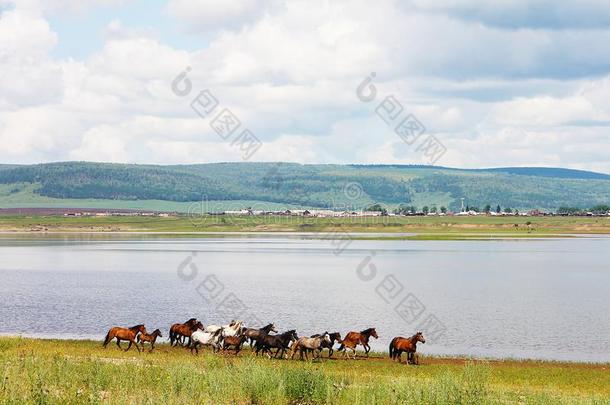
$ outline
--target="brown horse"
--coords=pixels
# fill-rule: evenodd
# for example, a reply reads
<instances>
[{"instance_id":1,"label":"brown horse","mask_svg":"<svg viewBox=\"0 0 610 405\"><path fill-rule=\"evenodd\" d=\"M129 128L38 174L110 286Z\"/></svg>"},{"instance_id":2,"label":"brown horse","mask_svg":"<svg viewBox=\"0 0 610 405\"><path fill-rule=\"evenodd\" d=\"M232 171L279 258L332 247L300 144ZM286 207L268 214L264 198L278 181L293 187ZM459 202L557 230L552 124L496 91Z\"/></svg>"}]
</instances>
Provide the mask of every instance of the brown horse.
<instances>
[{"instance_id":1,"label":"brown horse","mask_svg":"<svg viewBox=\"0 0 610 405\"><path fill-rule=\"evenodd\" d=\"M357 357L356 356L356 346L361 344L364 348L367 357L370 350L370 347L368 343L371 336L377 339L378 337L375 328L369 328L360 332L351 331L347 334L345 338L341 341L341 345L338 349L338 351L344 351L343 357L348 356L347 349L353 350L353 358Z\"/></svg>"},{"instance_id":2,"label":"brown horse","mask_svg":"<svg viewBox=\"0 0 610 405\"><path fill-rule=\"evenodd\" d=\"M108 332L103 343L103 347L106 348L110 341L115 338L117 339L116 344L121 350L120 341L123 340L129 341L128 347L123 350L128 351L134 343L140 353L140 349L136 341L136 336L140 333L144 334L146 331L144 325L140 324L130 328L116 327L111 328Z\"/></svg>"},{"instance_id":3,"label":"brown horse","mask_svg":"<svg viewBox=\"0 0 610 405\"><path fill-rule=\"evenodd\" d=\"M179 344L183 345L184 344L183 340L188 337L189 339L194 329L194 328L198 322L196 318L192 318L182 324L180 323L173 324L170 328L169 337L171 346L175 346Z\"/></svg>"},{"instance_id":4,"label":"brown horse","mask_svg":"<svg viewBox=\"0 0 610 405\"><path fill-rule=\"evenodd\" d=\"M425 339L422 333L419 330L416 334L409 338L399 337L395 337L391 342L389 346L389 354L390 358L396 360L400 362L401 353L406 352L407 354L406 364L418 364L416 353L417 347L416 347L418 342L425 343Z\"/></svg>"},{"instance_id":5,"label":"brown horse","mask_svg":"<svg viewBox=\"0 0 610 405\"><path fill-rule=\"evenodd\" d=\"M162 336L160 329L156 329L153 333L150 334L146 333L140 333L137 337L137 342L141 344L142 348L144 348L144 343L148 341L151 345L149 352L150 351L151 353L154 349L154 346L157 338Z\"/></svg>"},{"instance_id":6,"label":"brown horse","mask_svg":"<svg viewBox=\"0 0 610 405\"><path fill-rule=\"evenodd\" d=\"M247 339L247 335L243 335L239 336L227 336L223 338L222 347L223 352L231 347L233 347L235 351L235 355L237 355L241 350L244 343Z\"/></svg>"}]
</instances>

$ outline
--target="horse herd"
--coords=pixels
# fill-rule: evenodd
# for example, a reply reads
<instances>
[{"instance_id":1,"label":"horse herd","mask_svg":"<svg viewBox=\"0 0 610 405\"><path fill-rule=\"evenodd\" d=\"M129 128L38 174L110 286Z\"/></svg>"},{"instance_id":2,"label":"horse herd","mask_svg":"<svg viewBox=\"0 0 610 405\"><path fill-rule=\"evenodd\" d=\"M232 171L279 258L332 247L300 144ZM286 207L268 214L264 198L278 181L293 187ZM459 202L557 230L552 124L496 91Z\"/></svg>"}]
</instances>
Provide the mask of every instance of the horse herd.
<instances>
[{"instance_id":1,"label":"horse herd","mask_svg":"<svg viewBox=\"0 0 610 405\"><path fill-rule=\"evenodd\" d=\"M169 339L171 347L180 346L190 349L191 353L198 354L201 346L210 346L214 352L233 350L236 356L241 350L244 344L248 343L255 355L265 354L270 358L288 358L289 353L291 360L298 353L301 360L309 359L308 354L312 353L313 359L321 358L323 349L328 349L328 358L333 356L335 343L339 345L336 351L343 352L343 357L351 358L348 351L352 351L352 358L356 358L356 349L359 345L363 347L367 358L370 350L369 341L371 337L378 338L375 328L369 328L359 332L351 331L342 339L340 332L315 334L308 337L299 337L294 329L279 334L273 323L260 328L248 328L243 325L243 321L233 320L228 325L211 325L205 326L194 317L185 322L171 325L169 332ZM139 352L147 342L152 353L157 337L163 337L159 328L149 334L143 324L129 328L113 327L107 333L103 344L104 348L114 339L121 350L120 341L126 341L130 344L123 350L128 351L134 344ZM416 353L418 342L426 343L421 331L408 338L396 336L389 345L389 357L400 362L402 353L407 353L406 364L418 364Z\"/></svg>"}]
</instances>

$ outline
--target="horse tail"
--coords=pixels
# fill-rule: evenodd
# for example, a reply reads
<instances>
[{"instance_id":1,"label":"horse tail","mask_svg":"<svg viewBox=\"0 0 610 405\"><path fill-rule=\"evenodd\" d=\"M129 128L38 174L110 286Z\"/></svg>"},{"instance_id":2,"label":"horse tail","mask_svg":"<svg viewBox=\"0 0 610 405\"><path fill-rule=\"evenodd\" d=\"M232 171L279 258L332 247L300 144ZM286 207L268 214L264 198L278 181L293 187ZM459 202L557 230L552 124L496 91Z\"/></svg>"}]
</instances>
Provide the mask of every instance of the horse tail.
<instances>
[{"instance_id":1,"label":"horse tail","mask_svg":"<svg viewBox=\"0 0 610 405\"><path fill-rule=\"evenodd\" d=\"M394 339L390 342L389 347L389 356L392 360L393 357L394 341Z\"/></svg>"},{"instance_id":2,"label":"horse tail","mask_svg":"<svg viewBox=\"0 0 610 405\"><path fill-rule=\"evenodd\" d=\"M110 336L111 334L111 330L109 330L105 337L105 339L103 345L105 347L106 347L112 338Z\"/></svg>"}]
</instances>

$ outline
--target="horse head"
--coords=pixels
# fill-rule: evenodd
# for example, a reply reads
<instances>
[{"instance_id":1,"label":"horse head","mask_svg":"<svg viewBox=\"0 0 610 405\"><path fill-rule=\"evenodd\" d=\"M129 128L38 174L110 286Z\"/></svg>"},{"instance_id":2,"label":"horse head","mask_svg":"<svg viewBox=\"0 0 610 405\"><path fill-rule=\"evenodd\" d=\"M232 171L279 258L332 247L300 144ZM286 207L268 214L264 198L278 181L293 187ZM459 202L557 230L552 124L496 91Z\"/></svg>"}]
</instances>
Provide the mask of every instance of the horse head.
<instances>
[{"instance_id":1,"label":"horse head","mask_svg":"<svg viewBox=\"0 0 610 405\"><path fill-rule=\"evenodd\" d=\"M341 341L341 336L340 332L329 333L329 339L330 337L331 341Z\"/></svg>"},{"instance_id":2,"label":"horse head","mask_svg":"<svg viewBox=\"0 0 610 405\"><path fill-rule=\"evenodd\" d=\"M285 333L285 335L286 335L290 338L291 342L292 340L297 341L299 338L296 332L296 330L291 330Z\"/></svg>"},{"instance_id":3,"label":"horse head","mask_svg":"<svg viewBox=\"0 0 610 405\"><path fill-rule=\"evenodd\" d=\"M158 329L157 329L151 334L156 336L158 337L162 337L161 331Z\"/></svg>"},{"instance_id":4,"label":"horse head","mask_svg":"<svg viewBox=\"0 0 610 405\"><path fill-rule=\"evenodd\" d=\"M368 336L371 336L375 338L376 339L378 339L378 336L376 331L375 328L370 328L361 332L361 334Z\"/></svg>"},{"instance_id":5,"label":"horse head","mask_svg":"<svg viewBox=\"0 0 610 405\"><path fill-rule=\"evenodd\" d=\"M204 329L204 325L199 321L195 321L197 322L193 324L192 323L191 330L195 331L200 329L202 330Z\"/></svg>"},{"instance_id":6,"label":"horse head","mask_svg":"<svg viewBox=\"0 0 610 405\"><path fill-rule=\"evenodd\" d=\"M259 330L265 333L275 332L276 333L278 332L273 323L270 323L260 329Z\"/></svg>"},{"instance_id":7,"label":"horse head","mask_svg":"<svg viewBox=\"0 0 610 405\"><path fill-rule=\"evenodd\" d=\"M421 331L417 331L417 333L412 337L416 340L414 341L417 342L425 343L425 339L422 332Z\"/></svg>"}]
</instances>

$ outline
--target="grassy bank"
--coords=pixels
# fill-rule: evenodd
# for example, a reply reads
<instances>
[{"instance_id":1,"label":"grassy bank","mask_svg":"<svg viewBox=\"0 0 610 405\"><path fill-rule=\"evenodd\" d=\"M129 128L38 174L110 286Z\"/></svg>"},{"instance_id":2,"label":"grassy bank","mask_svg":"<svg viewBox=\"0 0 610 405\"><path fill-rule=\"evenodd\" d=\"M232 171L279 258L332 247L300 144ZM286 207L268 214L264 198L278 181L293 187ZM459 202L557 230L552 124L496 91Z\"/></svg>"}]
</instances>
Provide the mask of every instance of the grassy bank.
<instances>
[{"instance_id":1,"label":"grassy bank","mask_svg":"<svg viewBox=\"0 0 610 405\"><path fill-rule=\"evenodd\" d=\"M388 217L366 218L321 218L248 216L207 216L190 218L185 216L169 217L79 217L47 216L0 216L0 231L11 232L158 232L166 233L179 232L300 232L323 233L329 232L400 233L418 234L414 236L397 236L408 239L440 239L500 237L542 237L552 235L579 234L610 234L610 217L488 217L484 216L470 217Z\"/></svg>"},{"instance_id":2,"label":"grassy bank","mask_svg":"<svg viewBox=\"0 0 610 405\"><path fill-rule=\"evenodd\" d=\"M421 366L408 366L391 362L385 358L307 362L254 358L247 350L240 356L212 354L207 350L199 356L192 356L184 350L161 345L155 353L120 352L116 347L101 349L100 342L41 340L0 337L0 403L107 403L306 404L312 403L351 404L453 404L560 403L607 404L610 400L610 365L598 365L518 361L469 361L461 359L421 358Z\"/></svg>"}]
</instances>

